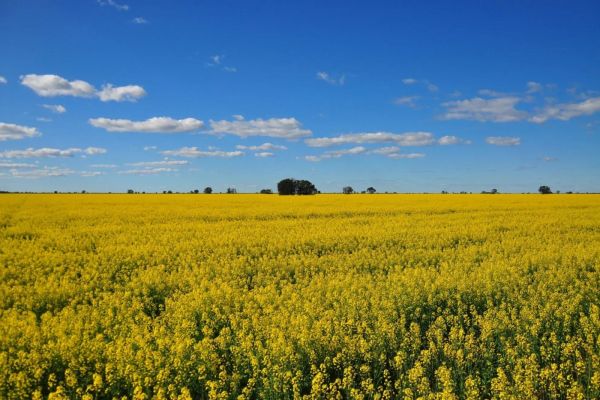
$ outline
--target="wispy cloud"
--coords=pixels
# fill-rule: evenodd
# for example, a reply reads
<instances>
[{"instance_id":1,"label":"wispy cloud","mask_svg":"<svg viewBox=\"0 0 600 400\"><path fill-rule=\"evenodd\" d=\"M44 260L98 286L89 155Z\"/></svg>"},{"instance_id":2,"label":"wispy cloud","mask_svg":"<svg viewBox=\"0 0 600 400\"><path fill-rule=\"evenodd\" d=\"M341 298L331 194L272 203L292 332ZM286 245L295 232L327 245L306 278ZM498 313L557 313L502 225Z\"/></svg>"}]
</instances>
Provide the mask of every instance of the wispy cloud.
<instances>
[{"instance_id":1,"label":"wispy cloud","mask_svg":"<svg viewBox=\"0 0 600 400\"><path fill-rule=\"evenodd\" d=\"M119 3L113 0L97 0L98 4L102 6L109 6L114 8L120 11L125 11L129 10L129 6L128 5L123 3Z\"/></svg>"},{"instance_id":2,"label":"wispy cloud","mask_svg":"<svg viewBox=\"0 0 600 400\"><path fill-rule=\"evenodd\" d=\"M512 96L485 99L478 97L462 100L446 102L442 104L448 110L440 118L447 120L473 120L483 122L511 122L523 120L527 117L527 113L516 109L515 107L522 99Z\"/></svg>"},{"instance_id":3,"label":"wispy cloud","mask_svg":"<svg viewBox=\"0 0 600 400\"><path fill-rule=\"evenodd\" d=\"M438 139L438 144L444 146L448 145L465 144L471 144L471 140L466 140L453 135L446 135Z\"/></svg>"},{"instance_id":4,"label":"wispy cloud","mask_svg":"<svg viewBox=\"0 0 600 400\"><path fill-rule=\"evenodd\" d=\"M408 159L421 158L426 155L422 153L407 153L409 154L400 153L400 147L392 146L377 148L370 150L363 146L357 146L350 148L337 150L327 151L319 155L309 155L304 157L306 161L316 162L327 159L339 158L343 156L352 155L359 155L363 154L370 155L380 155L394 159Z\"/></svg>"},{"instance_id":5,"label":"wispy cloud","mask_svg":"<svg viewBox=\"0 0 600 400\"><path fill-rule=\"evenodd\" d=\"M117 172L120 174L131 175L153 175L172 172L176 172L179 170L178 169L162 167L157 167L159 168L152 168L134 169L121 171Z\"/></svg>"},{"instance_id":6,"label":"wispy cloud","mask_svg":"<svg viewBox=\"0 0 600 400\"><path fill-rule=\"evenodd\" d=\"M526 83L527 89L526 93L531 94L539 92L543 89L543 85L537 82L531 81L530 81Z\"/></svg>"},{"instance_id":7,"label":"wispy cloud","mask_svg":"<svg viewBox=\"0 0 600 400\"><path fill-rule=\"evenodd\" d=\"M551 119L555 119L565 121L569 120L573 118L585 115L591 115L600 111L600 97L593 97L577 103L568 103L548 105L531 117L529 121L536 123L542 123Z\"/></svg>"},{"instance_id":8,"label":"wispy cloud","mask_svg":"<svg viewBox=\"0 0 600 400\"><path fill-rule=\"evenodd\" d=\"M302 129L301 123L295 118L277 118L263 119L245 120L243 116L236 115L233 121L222 120L218 121L210 121L211 130L208 132L214 134L230 134L242 137L259 136L280 138L289 139L295 139L312 135L311 131L306 129Z\"/></svg>"},{"instance_id":9,"label":"wispy cloud","mask_svg":"<svg viewBox=\"0 0 600 400\"><path fill-rule=\"evenodd\" d=\"M66 112L67 111L65 107L62 105L57 105L43 104L42 107L47 109L55 113L61 114Z\"/></svg>"},{"instance_id":10,"label":"wispy cloud","mask_svg":"<svg viewBox=\"0 0 600 400\"><path fill-rule=\"evenodd\" d=\"M176 119L168 117L155 117L140 121L134 121L126 119L93 118L89 120L90 124L95 127L104 129L110 132L159 133L178 133L189 132L197 130L204 126L203 122L194 118Z\"/></svg>"},{"instance_id":11,"label":"wispy cloud","mask_svg":"<svg viewBox=\"0 0 600 400\"><path fill-rule=\"evenodd\" d=\"M387 132L369 132L365 133L350 133L332 137L311 138L304 141L309 147L324 147L336 145L351 144L378 143L394 143L400 146L425 146L435 143L435 139L433 134L429 132L409 132L400 134Z\"/></svg>"},{"instance_id":12,"label":"wispy cloud","mask_svg":"<svg viewBox=\"0 0 600 400\"><path fill-rule=\"evenodd\" d=\"M262 158L273 157L275 154L271 152L257 152L259 153L254 153L254 156L257 157Z\"/></svg>"},{"instance_id":13,"label":"wispy cloud","mask_svg":"<svg viewBox=\"0 0 600 400\"><path fill-rule=\"evenodd\" d=\"M45 97L70 96L88 98L96 97L103 101L136 101L147 93L141 86L135 85L131 85L116 87L111 84L104 85L99 91L91 84L82 80L76 80L70 81L60 76L49 74L42 75L32 74L21 76L21 84L31 89L40 96Z\"/></svg>"},{"instance_id":14,"label":"wispy cloud","mask_svg":"<svg viewBox=\"0 0 600 400\"><path fill-rule=\"evenodd\" d=\"M162 160L160 161L156 161L138 162L126 164L130 166L145 167L161 167L178 166L187 165L189 162L185 160Z\"/></svg>"},{"instance_id":15,"label":"wispy cloud","mask_svg":"<svg viewBox=\"0 0 600 400\"><path fill-rule=\"evenodd\" d=\"M410 108L414 108L417 106L416 101L421 97L419 96L402 96L404 97L399 97L395 99L394 100L394 104L401 106L405 106Z\"/></svg>"},{"instance_id":16,"label":"wispy cloud","mask_svg":"<svg viewBox=\"0 0 600 400\"><path fill-rule=\"evenodd\" d=\"M439 87L428 80L426 79L404 78L403 80L402 78L402 83L406 85L413 85L420 84L424 85L427 90L433 93L438 91Z\"/></svg>"},{"instance_id":17,"label":"wispy cloud","mask_svg":"<svg viewBox=\"0 0 600 400\"><path fill-rule=\"evenodd\" d=\"M6 84L7 82L6 78L2 76L0 76L0 84Z\"/></svg>"},{"instance_id":18,"label":"wispy cloud","mask_svg":"<svg viewBox=\"0 0 600 400\"><path fill-rule=\"evenodd\" d=\"M34 127L23 126L9 123L0 122L0 141L13 140L18 140L28 138L36 137L42 134Z\"/></svg>"},{"instance_id":19,"label":"wispy cloud","mask_svg":"<svg viewBox=\"0 0 600 400\"><path fill-rule=\"evenodd\" d=\"M346 77L343 73L341 76L335 77L330 74L330 73L320 71L322 72L316 72L316 76L318 80L321 80L329 84L334 85L341 86L345 84Z\"/></svg>"},{"instance_id":20,"label":"wispy cloud","mask_svg":"<svg viewBox=\"0 0 600 400\"><path fill-rule=\"evenodd\" d=\"M148 24L149 22L149 21L142 17L136 17L131 21L135 24Z\"/></svg>"},{"instance_id":21,"label":"wispy cloud","mask_svg":"<svg viewBox=\"0 0 600 400\"><path fill-rule=\"evenodd\" d=\"M90 168L109 169L113 169L119 167L115 164L94 164L90 165Z\"/></svg>"},{"instance_id":22,"label":"wispy cloud","mask_svg":"<svg viewBox=\"0 0 600 400\"><path fill-rule=\"evenodd\" d=\"M29 169L12 169L10 172L12 176L17 178L34 179L52 177L59 177L72 175L76 173L74 170L67 168L45 166L41 168Z\"/></svg>"},{"instance_id":23,"label":"wispy cloud","mask_svg":"<svg viewBox=\"0 0 600 400\"><path fill-rule=\"evenodd\" d=\"M287 150L287 147L282 145L276 145L268 142L260 145L254 145L250 146L244 145L237 145L236 148L240 150L262 151L265 151L270 150L268 151L277 150Z\"/></svg>"},{"instance_id":24,"label":"wispy cloud","mask_svg":"<svg viewBox=\"0 0 600 400\"><path fill-rule=\"evenodd\" d=\"M86 148L69 148L65 149L49 148L38 148L40 149L29 148L22 150L8 150L0 152L0 158L49 158L72 157L78 154L93 155L102 154L106 153L106 149L97 147L88 147Z\"/></svg>"},{"instance_id":25,"label":"wispy cloud","mask_svg":"<svg viewBox=\"0 0 600 400\"><path fill-rule=\"evenodd\" d=\"M550 156L546 156L542 157L542 160L546 162L551 162L558 161L558 158Z\"/></svg>"},{"instance_id":26,"label":"wispy cloud","mask_svg":"<svg viewBox=\"0 0 600 400\"><path fill-rule=\"evenodd\" d=\"M202 150L196 147L183 147L179 149L163 151L161 153L166 156L173 156L195 158L210 157L214 157L229 158L242 156L245 154L241 151L231 151L209 150L208 151Z\"/></svg>"},{"instance_id":27,"label":"wispy cloud","mask_svg":"<svg viewBox=\"0 0 600 400\"><path fill-rule=\"evenodd\" d=\"M486 137L486 143L497 146L517 146L521 144L521 141L519 137L499 136L489 136L491 137Z\"/></svg>"},{"instance_id":28,"label":"wispy cloud","mask_svg":"<svg viewBox=\"0 0 600 400\"><path fill-rule=\"evenodd\" d=\"M232 73L237 72L237 68L233 66L222 65L225 58L225 55L219 54L215 54L217 55L210 56L209 59L210 60L206 65L209 67L220 67L223 71Z\"/></svg>"}]
</instances>

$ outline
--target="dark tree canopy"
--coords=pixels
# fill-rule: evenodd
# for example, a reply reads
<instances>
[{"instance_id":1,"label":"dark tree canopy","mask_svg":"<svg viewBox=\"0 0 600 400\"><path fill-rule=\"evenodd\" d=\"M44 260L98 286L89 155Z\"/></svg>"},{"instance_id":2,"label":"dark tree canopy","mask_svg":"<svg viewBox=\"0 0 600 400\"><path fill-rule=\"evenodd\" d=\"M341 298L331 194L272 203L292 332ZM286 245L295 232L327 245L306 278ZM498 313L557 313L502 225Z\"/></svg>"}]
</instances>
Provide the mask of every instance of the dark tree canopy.
<instances>
[{"instance_id":1,"label":"dark tree canopy","mask_svg":"<svg viewBox=\"0 0 600 400\"><path fill-rule=\"evenodd\" d=\"M370 187L366 189L366 192L370 194L374 194L376 191L377 190L373 187Z\"/></svg>"},{"instance_id":2,"label":"dark tree canopy","mask_svg":"<svg viewBox=\"0 0 600 400\"><path fill-rule=\"evenodd\" d=\"M210 187L206 187L205 189L204 187L203 193L206 194L211 194L213 191L214 190Z\"/></svg>"},{"instance_id":3,"label":"dark tree canopy","mask_svg":"<svg viewBox=\"0 0 600 400\"><path fill-rule=\"evenodd\" d=\"M273 193L271 189L262 189L261 191L260 189L260 194L271 194Z\"/></svg>"},{"instance_id":4,"label":"dark tree canopy","mask_svg":"<svg viewBox=\"0 0 600 400\"><path fill-rule=\"evenodd\" d=\"M354 191L352 187L350 186L345 186L347 187L343 187L343 193L346 194L350 194L354 193Z\"/></svg>"},{"instance_id":5,"label":"dark tree canopy","mask_svg":"<svg viewBox=\"0 0 600 400\"><path fill-rule=\"evenodd\" d=\"M236 194L237 192L238 191L234 188L232 187L228 187L226 193L229 194Z\"/></svg>"},{"instance_id":6,"label":"dark tree canopy","mask_svg":"<svg viewBox=\"0 0 600 400\"><path fill-rule=\"evenodd\" d=\"M287 178L280 181L277 186L278 192L281 195L312 195L317 193L317 190L314 184L309 181L305 180L298 180L291 178Z\"/></svg>"},{"instance_id":7,"label":"dark tree canopy","mask_svg":"<svg viewBox=\"0 0 600 400\"><path fill-rule=\"evenodd\" d=\"M548 186L542 185L544 186L540 186L538 190L540 194L551 194L552 192L549 186Z\"/></svg>"}]
</instances>

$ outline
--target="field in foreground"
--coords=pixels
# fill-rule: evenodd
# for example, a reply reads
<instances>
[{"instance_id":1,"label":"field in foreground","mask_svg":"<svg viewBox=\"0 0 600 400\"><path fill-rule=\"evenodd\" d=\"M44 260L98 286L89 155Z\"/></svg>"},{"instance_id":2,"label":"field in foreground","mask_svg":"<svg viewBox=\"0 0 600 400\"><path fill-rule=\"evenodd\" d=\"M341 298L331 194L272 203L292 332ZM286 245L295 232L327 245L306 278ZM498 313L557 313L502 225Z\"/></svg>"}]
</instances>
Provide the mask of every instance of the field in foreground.
<instances>
[{"instance_id":1,"label":"field in foreground","mask_svg":"<svg viewBox=\"0 0 600 400\"><path fill-rule=\"evenodd\" d=\"M0 202L0 398L167 399L327 398L536 399L591 399L600 397L600 195L321 195L301 198L264 195L2 195Z\"/></svg>"}]
</instances>

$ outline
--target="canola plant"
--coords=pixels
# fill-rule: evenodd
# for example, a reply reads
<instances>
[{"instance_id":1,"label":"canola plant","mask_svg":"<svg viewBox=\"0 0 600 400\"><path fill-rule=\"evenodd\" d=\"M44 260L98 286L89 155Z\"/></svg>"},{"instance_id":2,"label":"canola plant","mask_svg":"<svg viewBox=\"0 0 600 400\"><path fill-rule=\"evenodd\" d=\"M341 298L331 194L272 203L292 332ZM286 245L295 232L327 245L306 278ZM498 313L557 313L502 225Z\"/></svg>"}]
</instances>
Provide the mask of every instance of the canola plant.
<instances>
[{"instance_id":1,"label":"canola plant","mask_svg":"<svg viewBox=\"0 0 600 400\"><path fill-rule=\"evenodd\" d=\"M600 399L600 195L323 195L300 197L262 195L49 195L3 195L0 199L0 399L546 399Z\"/></svg>"}]
</instances>

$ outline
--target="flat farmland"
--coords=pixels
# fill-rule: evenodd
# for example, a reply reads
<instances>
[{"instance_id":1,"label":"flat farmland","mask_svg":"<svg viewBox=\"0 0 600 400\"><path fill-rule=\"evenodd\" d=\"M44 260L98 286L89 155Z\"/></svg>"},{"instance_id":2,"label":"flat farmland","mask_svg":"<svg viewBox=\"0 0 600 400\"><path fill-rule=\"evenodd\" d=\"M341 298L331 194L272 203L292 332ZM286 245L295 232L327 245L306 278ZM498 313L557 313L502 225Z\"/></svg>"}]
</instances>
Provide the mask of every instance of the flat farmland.
<instances>
[{"instance_id":1,"label":"flat farmland","mask_svg":"<svg viewBox=\"0 0 600 400\"><path fill-rule=\"evenodd\" d=\"M0 398L173 399L393 399L513 399L592 399L600 396L600 195L337 195L295 196L259 195L7 195L0 196Z\"/></svg>"}]
</instances>

